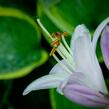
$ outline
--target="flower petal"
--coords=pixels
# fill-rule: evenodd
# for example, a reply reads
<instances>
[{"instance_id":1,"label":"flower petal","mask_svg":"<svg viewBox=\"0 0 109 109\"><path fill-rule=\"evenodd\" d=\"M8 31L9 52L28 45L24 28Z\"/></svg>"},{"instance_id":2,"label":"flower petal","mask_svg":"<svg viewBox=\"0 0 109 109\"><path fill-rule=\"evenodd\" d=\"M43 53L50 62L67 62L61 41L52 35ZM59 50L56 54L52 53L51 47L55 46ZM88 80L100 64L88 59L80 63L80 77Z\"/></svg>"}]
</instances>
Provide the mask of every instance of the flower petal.
<instances>
[{"instance_id":1,"label":"flower petal","mask_svg":"<svg viewBox=\"0 0 109 109\"><path fill-rule=\"evenodd\" d=\"M101 39L101 48L104 60L105 63L108 69L109 69L109 26L106 26L103 31Z\"/></svg>"},{"instance_id":2,"label":"flower petal","mask_svg":"<svg viewBox=\"0 0 109 109\"><path fill-rule=\"evenodd\" d=\"M91 41L91 36L89 31L84 24L80 24L82 25L78 25L75 29L74 33L73 33L70 46L71 46L71 49L75 48L73 47L75 44L75 40L79 39L77 38L79 37L88 36L90 39Z\"/></svg>"},{"instance_id":3,"label":"flower petal","mask_svg":"<svg viewBox=\"0 0 109 109\"><path fill-rule=\"evenodd\" d=\"M68 82L66 83L69 84L77 84L82 85L88 87L89 87L90 82L91 84L91 79L90 81L88 77L87 79L87 77L84 73L78 72L74 72L69 78ZM93 85L92 84L92 86L93 86ZM95 85L95 87L96 87L96 86ZM90 88L91 88L91 87L90 86Z\"/></svg>"},{"instance_id":4,"label":"flower petal","mask_svg":"<svg viewBox=\"0 0 109 109\"><path fill-rule=\"evenodd\" d=\"M90 63L91 61L91 52L90 54L91 50L91 39L89 39L89 33L84 25L81 25L77 26L72 37L71 44L71 48L74 56L74 60L76 64L77 70L78 68L81 69L86 69L86 67L88 64L92 64Z\"/></svg>"},{"instance_id":5,"label":"flower petal","mask_svg":"<svg viewBox=\"0 0 109 109\"><path fill-rule=\"evenodd\" d=\"M94 33L93 37L93 41L92 42L94 50L96 51L96 45L101 33L104 28L109 22L109 17L107 18L100 23Z\"/></svg>"},{"instance_id":6,"label":"flower petal","mask_svg":"<svg viewBox=\"0 0 109 109\"><path fill-rule=\"evenodd\" d=\"M62 73L63 75L63 76L67 77L71 75L59 64L61 63L57 63L51 70L49 73L50 74L58 74ZM63 64L66 68L70 69L70 68L64 59L63 61L62 59L61 64Z\"/></svg>"},{"instance_id":7,"label":"flower petal","mask_svg":"<svg viewBox=\"0 0 109 109\"><path fill-rule=\"evenodd\" d=\"M84 74L90 82L89 87L93 88L91 89L95 88L104 92L105 93L107 93L107 91L104 80L101 69L100 68L99 64L96 57L94 49L92 48L92 44L90 39L90 35L88 31L85 27L84 25L79 25L75 30L74 34L73 38L74 36L74 41L71 42L71 47L73 51L74 59L76 66L76 71L79 72L85 73ZM93 87L96 86L98 87ZM79 36L76 36L77 35Z\"/></svg>"},{"instance_id":8,"label":"flower petal","mask_svg":"<svg viewBox=\"0 0 109 109\"><path fill-rule=\"evenodd\" d=\"M104 97L104 95L100 94L100 93L93 90L87 87L77 84L67 84L65 88L63 90L65 96L72 101L86 106L93 107L105 107L109 105L109 99Z\"/></svg>"},{"instance_id":9,"label":"flower petal","mask_svg":"<svg viewBox=\"0 0 109 109\"><path fill-rule=\"evenodd\" d=\"M28 87L24 90L23 95L25 95L34 90L46 89L53 88L57 88L60 84L60 82L62 82L64 78L63 75L64 74L50 74L52 75L47 75L39 78L35 80L27 86Z\"/></svg>"}]
</instances>

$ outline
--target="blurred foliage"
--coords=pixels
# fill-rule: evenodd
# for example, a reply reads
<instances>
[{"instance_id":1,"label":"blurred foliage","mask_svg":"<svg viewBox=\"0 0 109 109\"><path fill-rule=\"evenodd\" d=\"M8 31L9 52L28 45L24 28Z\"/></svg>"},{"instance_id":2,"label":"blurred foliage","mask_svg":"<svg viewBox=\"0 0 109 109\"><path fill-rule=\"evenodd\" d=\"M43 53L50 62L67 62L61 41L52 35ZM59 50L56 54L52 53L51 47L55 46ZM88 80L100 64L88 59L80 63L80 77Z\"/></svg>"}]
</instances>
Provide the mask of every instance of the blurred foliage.
<instances>
[{"instance_id":1,"label":"blurred foliage","mask_svg":"<svg viewBox=\"0 0 109 109\"><path fill-rule=\"evenodd\" d=\"M46 60L47 56L45 52L41 50L40 43L40 34L39 34L37 26L33 19L23 13L18 10L10 8L2 8L1 6L0 11L0 47L1 45L0 54L0 79L4 79L15 78L22 76L28 73L34 68L38 66L44 62Z\"/></svg>"},{"instance_id":2,"label":"blurred foliage","mask_svg":"<svg viewBox=\"0 0 109 109\"><path fill-rule=\"evenodd\" d=\"M50 90L50 99L49 96L48 90L35 91L24 97L22 95L24 88L32 81L37 78L49 73L50 70L55 63L55 61L51 58L45 63L48 58L47 52L49 53L51 49L50 46L50 39L44 34L42 30L38 28L38 26L36 22L36 18L40 18L41 21L50 33L59 31L64 32L65 31L69 33L69 37L66 38L69 44L71 36L76 25L83 23L87 26L92 34L96 28L99 23L109 15L109 1L107 0L50 0L33 0L29 1L25 0L0 0L0 81L0 109L44 109L42 108L51 109L87 109L91 109L71 102L63 96L59 95L55 90ZM97 55L104 73L105 78L107 81L107 86L109 86L109 80L108 82L109 74L105 74L109 71L104 67L100 48L98 40ZM43 37L40 36L45 36Z\"/></svg>"},{"instance_id":3,"label":"blurred foliage","mask_svg":"<svg viewBox=\"0 0 109 109\"><path fill-rule=\"evenodd\" d=\"M92 26L90 24L92 23L93 17L92 18L95 7L94 9L94 5L95 6L93 1L91 0L72 0L74 1L70 0L56 0L58 1L54 4L54 0L50 0L53 1L53 3L51 2L47 2L51 4L46 5L47 3L42 0L42 4L45 14L51 19L53 23L63 31L67 31L70 34L72 34L72 30L73 31L75 26L79 24L83 23L87 25L88 25ZM88 5L89 4L91 5Z\"/></svg>"},{"instance_id":4,"label":"blurred foliage","mask_svg":"<svg viewBox=\"0 0 109 109\"><path fill-rule=\"evenodd\" d=\"M41 65L47 60L48 56L44 49L42 49L41 44L41 35L40 33L37 25L34 18L35 14L33 14L32 10L28 8L31 3L29 5L29 2L27 3L28 5L24 5L22 1L4 0L2 1L0 1L0 47L0 78L1 80L6 79L8 79L6 80L0 82L1 84L0 86L2 90L1 91L0 105L0 109L13 109L15 106L10 103L9 97L13 88L12 80L8 80L9 79L12 79L22 77L26 75L32 71L32 70ZM34 10L35 12L35 7L37 6L34 6ZM29 13L28 11L29 9Z\"/></svg>"},{"instance_id":5,"label":"blurred foliage","mask_svg":"<svg viewBox=\"0 0 109 109\"><path fill-rule=\"evenodd\" d=\"M38 0L41 2L39 2L43 9L43 11L55 25L63 31L67 31L70 34L72 34L72 32L75 26L82 23L83 24L85 24L91 31L95 30L96 26L104 19L107 17L108 17L108 13L109 9L108 6L109 2L108 0L104 0L103 2L100 0L72 0L74 1L70 0Z\"/></svg>"}]
</instances>

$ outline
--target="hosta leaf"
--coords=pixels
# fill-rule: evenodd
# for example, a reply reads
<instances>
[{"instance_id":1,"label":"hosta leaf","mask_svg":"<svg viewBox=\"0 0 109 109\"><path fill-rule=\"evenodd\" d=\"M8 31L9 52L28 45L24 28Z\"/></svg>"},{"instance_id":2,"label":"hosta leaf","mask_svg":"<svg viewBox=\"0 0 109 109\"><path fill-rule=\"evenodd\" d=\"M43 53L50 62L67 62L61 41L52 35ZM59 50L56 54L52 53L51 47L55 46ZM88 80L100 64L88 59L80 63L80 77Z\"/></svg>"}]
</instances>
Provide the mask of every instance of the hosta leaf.
<instances>
[{"instance_id":1,"label":"hosta leaf","mask_svg":"<svg viewBox=\"0 0 109 109\"><path fill-rule=\"evenodd\" d=\"M42 3L45 8L48 7L50 7L62 1L60 0L45 0L47 1L43 0L42 1Z\"/></svg>"},{"instance_id":2,"label":"hosta leaf","mask_svg":"<svg viewBox=\"0 0 109 109\"><path fill-rule=\"evenodd\" d=\"M49 18L51 19L54 24L62 30L65 31L69 32L71 35L72 31L76 25L83 23L89 26L92 22L92 18L94 10L94 6L95 6L93 1L92 0L86 1L88 0L72 0L74 1L70 0L60 0L62 1L58 2L54 5L48 7L45 5L44 4L47 2L41 2L43 3L44 7L43 6L44 10L44 11Z\"/></svg>"},{"instance_id":3,"label":"hosta leaf","mask_svg":"<svg viewBox=\"0 0 109 109\"><path fill-rule=\"evenodd\" d=\"M0 79L7 79L20 77L25 75L35 68L44 63L44 62L47 58L47 56L46 52L41 49L40 42L40 35L38 31L38 28L36 24L33 19L20 11L16 9L8 8L2 8L1 6L0 11Z\"/></svg>"}]
</instances>

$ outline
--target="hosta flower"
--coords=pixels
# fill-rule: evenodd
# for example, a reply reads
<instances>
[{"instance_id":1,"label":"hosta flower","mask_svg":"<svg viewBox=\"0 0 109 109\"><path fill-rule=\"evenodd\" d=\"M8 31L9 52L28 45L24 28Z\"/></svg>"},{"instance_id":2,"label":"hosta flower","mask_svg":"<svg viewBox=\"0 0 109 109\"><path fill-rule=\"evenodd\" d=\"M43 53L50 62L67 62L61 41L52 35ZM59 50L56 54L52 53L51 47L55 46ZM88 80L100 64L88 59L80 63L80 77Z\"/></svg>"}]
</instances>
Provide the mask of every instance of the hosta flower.
<instances>
[{"instance_id":1,"label":"hosta flower","mask_svg":"<svg viewBox=\"0 0 109 109\"><path fill-rule=\"evenodd\" d=\"M101 48L104 60L105 63L108 69L109 69L109 26L106 26L103 31L101 39Z\"/></svg>"},{"instance_id":2,"label":"hosta flower","mask_svg":"<svg viewBox=\"0 0 109 109\"><path fill-rule=\"evenodd\" d=\"M103 56L104 61L108 69L109 69L109 26L106 25L109 23L109 17L106 19L99 25L94 34L93 43L94 48L96 51L96 47L97 41L99 37L101 32L102 32L101 38L101 42L100 43Z\"/></svg>"},{"instance_id":3,"label":"hosta flower","mask_svg":"<svg viewBox=\"0 0 109 109\"><path fill-rule=\"evenodd\" d=\"M101 69L98 62L95 52L94 47L91 41L91 36L87 28L83 24L76 27L71 39L70 48L68 45L66 41L65 42L64 34L55 34L55 37L52 37L43 26L40 22L39 19L38 21L40 25L53 42L52 44L54 45L52 50L51 54L58 63L52 68L49 74L42 77L33 81L30 85L26 86L28 87L24 90L23 95L29 94L28 93L35 90L46 89L56 88L58 93L62 94L72 101L86 106L93 107L107 107L109 104L109 98L108 93L104 80ZM56 56L55 51L59 52L58 53L62 58L62 60L61 60ZM59 41L61 36L63 43Z\"/></svg>"}]
</instances>

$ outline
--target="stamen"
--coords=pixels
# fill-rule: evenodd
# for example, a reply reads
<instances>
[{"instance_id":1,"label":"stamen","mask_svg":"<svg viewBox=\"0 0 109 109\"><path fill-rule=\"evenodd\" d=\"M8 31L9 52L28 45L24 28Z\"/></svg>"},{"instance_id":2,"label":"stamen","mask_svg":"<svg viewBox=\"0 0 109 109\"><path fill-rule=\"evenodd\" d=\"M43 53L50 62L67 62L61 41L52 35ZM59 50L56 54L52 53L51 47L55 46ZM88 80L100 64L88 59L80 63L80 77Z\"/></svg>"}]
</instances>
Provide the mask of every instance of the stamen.
<instances>
[{"instance_id":1,"label":"stamen","mask_svg":"<svg viewBox=\"0 0 109 109\"><path fill-rule=\"evenodd\" d=\"M53 40L53 39L49 33L46 29L42 24L40 21L40 19L37 19L37 21L39 25L42 29L47 35L47 36L51 38L52 42Z\"/></svg>"},{"instance_id":2,"label":"stamen","mask_svg":"<svg viewBox=\"0 0 109 109\"><path fill-rule=\"evenodd\" d=\"M71 72L74 70L71 63L69 61L63 54L61 51L57 50L57 51L59 54L66 62L70 67L72 70Z\"/></svg>"},{"instance_id":3,"label":"stamen","mask_svg":"<svg viewBox=\"0 0 109 109\"><path fill-rule=\"evenodd\" d=\"M52 37L55 38L60 38L61 40L61 33L59 32L54 32L56 33L52 33Z\"/></svg>"},{"instance_id":4,"label":"stamen","mask_svg":"<svg viewBox=\"0 0 109 109\"><path fill-rule=\"evenodd\" d=\"M52 42L51 45L54 46L58 47L60 44L60 39L58 38Z\"/></svg>"},{"instance_id":5,"label":"stamen","mask_svg":"<svg viewBox=\"0 0 109 109\"><path fill-rule=\"evenodd\" d=\"M70 48L69 47L69 46L66 41L63 35L62 36L62 40L65 46L72 56L73 56L73 54Z\"/></svg>"},{"instance_id":6,"label":"stamen","mask_svg":"<svg viewBox=\"0 0 109 109\"><path fill-rule=\"evenodd\" d=\"M53 47L49 55L52 56L55 52L57 48L54 47L54 49Z\"/></svg>"},{"instance_id":7,"label":"stamen","mask_svg":"<svg viewBox=\"0 0 109 109\"><path fill-rule=\"evenodd\" d=\"M57 49L57 53L58 51L58 50L64 54L62 55L67 58L65 59L68 59L69 63L73 64L72 65L72 68L75 68L75 64L73 62L73 58L65 48L61 43L60 45ZM68 57L66 57L66 56L67 56Z\"/></svg>"},{"instance_id":8,"label":"stamen","mask_svg":"<svg viewBox=\"0 0 109 109\"><path fill-rule=\"evenodd\" d=\"M61 33L57 32L56 33L52 33L52 35L51 35L54 39L54 40L51 44L53 47L50 53L50 56L53 55L60 44L61 37Z\"/></svg>"},{"instance_id":9,"label":"stamen","mask_svg":"<svg viewBox=\"0 0 109 109\"><path fill-rule=\"evenodd\" d=\"M63 68L64 69L69 73L72 74L72 72L63 64L62 63L54 53L53 56L53 57Z\"/></svg>"},{"instance_id":10,"label":"stamen","mask_svg":"<svg viewBox=\"0 0 109 109\"><path fill-rule=\"evenodd\" d=\"M66 36L67 36L67 32L62 33L62 34L58 32L54 33L51 35L49 33L46 29L42 24L38 18L37 21L39 25L46 34L49 38L50 37L53 42L52 43L53 48L52 49L50 53L50 57L52 54L54 58L54 55L57 56L54 54L56 50L62 58L68 61L67 62L68 64L72 64L69 66L73 66L70 68L75 68L75 66L73 62L73 59L71 54L72 54L69 47L68 46L66 42L65 40L64 42L65 39L63 37ZM61 38L63 38L62 41L63 39L64 45L60 42ZM68 68L64 66L66 68L67 68L68 71ZM54 59L57 60L57 58ZM71 73L70 70L69 72ZM66 45L66 49L65 47Z\"/></svg>"},{"instance_id":11,"label":"stamen","mask_svg":"<svg viewBox=\"0 0 109 109\"><path fill-rule=\"evenodd\" d=\"M67 32L63 32L61 36L65 36L63 37L68 36L68 33Z\"/></svg>"},{"instance_id":12,"label":"stamen","mask_svg":"<svg viewBox=\"0 0 109 109\"><path fill-rule=\"evenodd\" d=\"M66 41L65 40L64 37L68 35L67 32L65 32L61 34L61 33L57 32L56 33L52 33L52 37L54 37L56 39L52 42L52 46L56 47L52 49L50 53L50 56L53 55L53 53L55 53L56 50L62 58L65 59L68 65L70 65L71 68L73 67L71 66L72 63L74 67L74 63L71 62L73 61L72 55L74 54L71 51ZM61 41L61 37L64 43L64 45L60 41ZM62 50L63 47L64 51ZM59 49L58 49L58 46L59 46ZM67 48L65 49L65 47ZM64 46L65 45L65 47ZM66 54L68 54L66 55ZM66 56L68 56L66 57ZM60 46L59 45L60 45ZM62 46L62 47L61 47ZM56 49L57 48L57 49ZM68 58L69 57L69 58Z\"/></svg>"},{"instance_id":13,"label":"stamen","mask_svg":"<svg viewBox=\"0 0 109 109\"><path fill-rule=\"evenodd\" d=\"M59 44L60 46L60 41L63 36L64 38L64 34L66 37L67 33L67 32L62 33L62 35L58 32L55 33L54 33L51 35L55 38L58 38L56 40L52 42L52 46L54 46L50 53L50 56L54 54L56 50L57 50L57 51L59 54L66 62L70 67L73 71L73 69L71 63L70 64L69 59L67 59L67 57L62 53L64 52L58 49L55 49L58 48ZM66 42L66 41L65 40L65 42ZM68 46L68 45L67 44L67 46ZM54 48L54 47L55 47L56 48ZM70 48L69 47L69 49L70 49ZM69 53L68 52L68 54L69 54Z\"/></svg>"},{"instance_id":14,"label":"stamen","mask_svg":"<svg viewBox=\"0 0 109 109\"><path fill-rule=\"evenodd\" d=\"M50 56L54 54L60 44L60 39L61 41L60 34L59 32L55 32L57 33L52 33L51 37L52 35L53 39L54 37L55 39L51 44L53 47L50 53Z\"/></svg>"}]
</instances>

